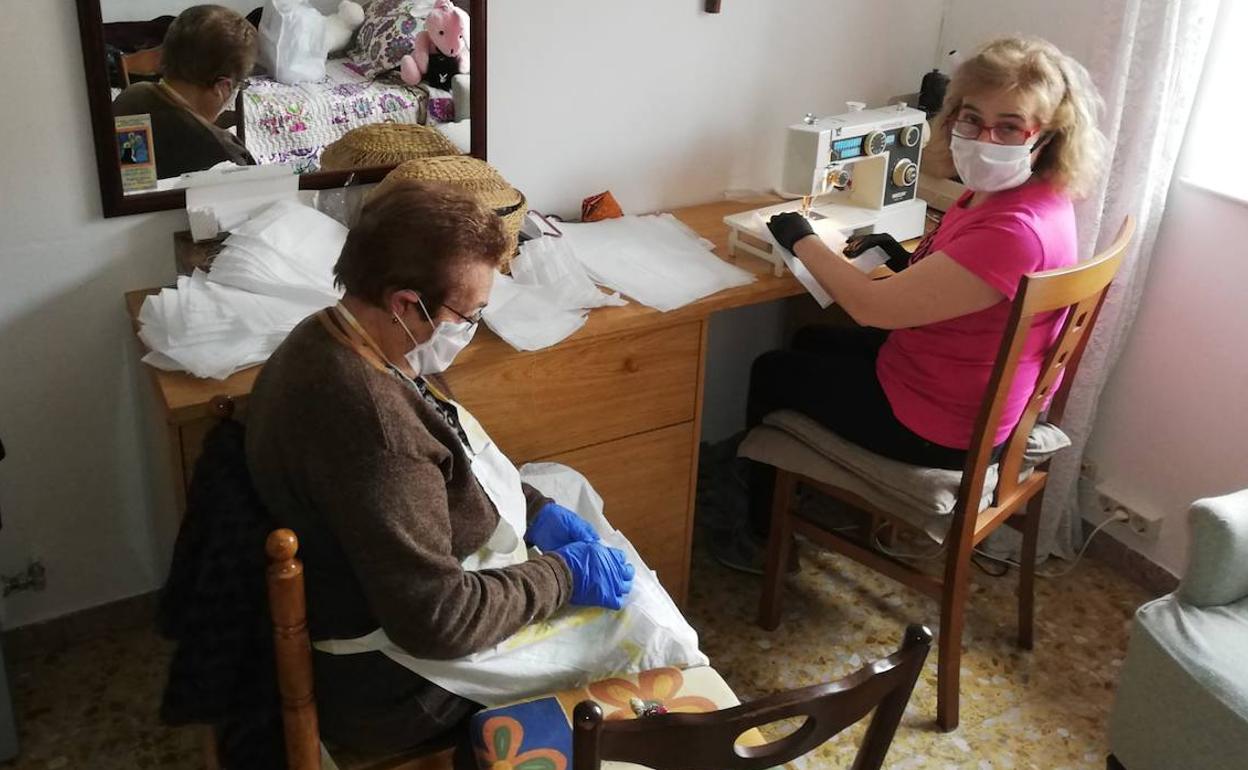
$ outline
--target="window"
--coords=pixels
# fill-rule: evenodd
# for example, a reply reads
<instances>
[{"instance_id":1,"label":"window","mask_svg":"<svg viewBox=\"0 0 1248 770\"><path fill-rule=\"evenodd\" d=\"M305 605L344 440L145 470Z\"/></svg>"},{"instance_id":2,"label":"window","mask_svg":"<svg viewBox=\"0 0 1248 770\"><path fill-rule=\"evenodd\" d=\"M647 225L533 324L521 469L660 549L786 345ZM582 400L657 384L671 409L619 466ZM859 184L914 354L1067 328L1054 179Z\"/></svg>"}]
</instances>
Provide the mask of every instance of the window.
<instances>
[{"instance_id":1,"label":"window","mask_svg":"<svg viewBox=\"0 0 1248 770\"><path fill-rule=\"evenodd\" d=\"M1223 0L1184 148L1181 175L1185 181L1243 201L1248 202L1248 105L1245 78L1248 74L1248 46L1244 42L1248 37L1248 2Z\"/></svg>"}]
</instances>

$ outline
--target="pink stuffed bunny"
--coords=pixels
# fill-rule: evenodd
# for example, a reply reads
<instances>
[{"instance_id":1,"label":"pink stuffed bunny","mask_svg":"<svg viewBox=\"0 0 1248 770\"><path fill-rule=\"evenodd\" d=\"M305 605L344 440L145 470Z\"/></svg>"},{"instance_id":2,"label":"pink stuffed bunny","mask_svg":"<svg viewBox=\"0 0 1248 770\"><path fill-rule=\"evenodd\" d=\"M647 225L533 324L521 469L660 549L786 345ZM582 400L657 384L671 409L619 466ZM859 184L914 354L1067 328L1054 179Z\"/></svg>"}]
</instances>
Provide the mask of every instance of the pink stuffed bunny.
<instances>
[{"instance_id":1,"label":"pink stuffed bunny","mask_svg":"<svg viewBox=\"0 0 1248 770\"><path fill-rule=\"evenodd\" d=\"M434 86L450 89L449 80L455 74L468 74L470 69L469 43L470 35L470 22L469 15L449 0L438 0L425 22L425 28L415 36L413 53L403 57L400 63L400 71L403 82L415 86L428 76ZM447 73L446 67L439 67L436 61L438 54L458 64ZM435 60L434 65L431 73L431 59Z\"/></svg>"}]
</instances>

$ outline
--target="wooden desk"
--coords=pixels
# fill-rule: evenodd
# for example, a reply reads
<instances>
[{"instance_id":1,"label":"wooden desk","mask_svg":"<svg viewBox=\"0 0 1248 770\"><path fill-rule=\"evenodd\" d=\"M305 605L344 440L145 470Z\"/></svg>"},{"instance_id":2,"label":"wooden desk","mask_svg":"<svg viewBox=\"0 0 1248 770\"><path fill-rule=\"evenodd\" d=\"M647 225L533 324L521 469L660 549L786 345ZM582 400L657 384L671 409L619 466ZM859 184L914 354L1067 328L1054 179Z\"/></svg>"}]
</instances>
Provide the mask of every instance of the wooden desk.
<instances>
[{"instance_id":1,"label":"wooden desk","mask_svg":"<svg viewBox=\"0 0 1248 770\"><path fill-rule=\"evenodd\" d=\"M470 409L517 466L537 460L562 462L584 473L604 499L608 518L627 535L678 603L687 595L709 316L714 312L798 295L804 291L792 276L773 277L769 264L752 257L727 258L727 229L721 218L761 203L724 202L687 208L673 213L715 244L719 255L760 276L752 285L727 290L667 314L637 304L593 310L585 327L559 345L537 352L518 352L483 327L446 375L458 401ZM179 506L185 505L185 491L204 436L215 421L208 403L215 396L229 396L243 409L260 367L253 367L222 381L199 379L187 374L150 369L168 426ZM148 289L125 295L130 315L135 319Z\"/></svg>"}]
</instances>

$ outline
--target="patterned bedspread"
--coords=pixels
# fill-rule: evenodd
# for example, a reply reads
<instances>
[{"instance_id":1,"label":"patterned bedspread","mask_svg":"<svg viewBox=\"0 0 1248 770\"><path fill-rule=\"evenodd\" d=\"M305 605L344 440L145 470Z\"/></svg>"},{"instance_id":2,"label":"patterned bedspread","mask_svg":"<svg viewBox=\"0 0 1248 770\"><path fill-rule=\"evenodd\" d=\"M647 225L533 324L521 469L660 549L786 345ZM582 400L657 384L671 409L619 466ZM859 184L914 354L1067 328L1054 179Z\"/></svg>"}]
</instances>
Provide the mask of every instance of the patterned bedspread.
<instances>
[{"instance_id":1,"label":"patterned bedspread","mask_svg":"<svg viewBox=\"0 0 1248 770\"><path fill-rule=\"evenodd\" d=\"M248 148L260 164L290 163L294 165L299 173L317 171L322 151L350 130L363 125L381 122L420 123L421 100L425 98L424 89L404 85L395 75L382 76L373 82L351 70L344 58L328 61L326 78L320 82L286 85L266 77L252 77L244 94L245 139ZM428 123L455 121L455 111L450 92L429 88Z\"/></svg>"}]
</instances>

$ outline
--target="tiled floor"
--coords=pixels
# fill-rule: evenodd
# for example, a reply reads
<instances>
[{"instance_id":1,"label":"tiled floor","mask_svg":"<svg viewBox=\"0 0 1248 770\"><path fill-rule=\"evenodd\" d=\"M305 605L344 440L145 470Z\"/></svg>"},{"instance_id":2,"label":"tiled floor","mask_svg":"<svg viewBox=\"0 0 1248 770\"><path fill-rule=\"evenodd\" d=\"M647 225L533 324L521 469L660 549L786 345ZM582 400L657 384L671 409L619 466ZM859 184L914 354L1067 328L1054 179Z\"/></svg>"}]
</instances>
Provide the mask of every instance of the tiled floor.
<instances>
[{"instance_id":1,"label":"tiled floor","mask_svg":"<svg viewBox=\"0 0 1248 770\"><path fill-rule=\"evenodd\" d=\"M195 730L172 730L158 723L157 713L171 648L149 629L116 633L71 647L63 652L32 657L14 662L13 692L22 752L19 759L2 767L35 770L132 770L140 768L202 768L199 738Z\"/></svg>"},{"instance_id":2,"label":"tiled floor","mask_svg":"<svg viewBox=\"0 0 1248 770\"><path fill-rule=\"evenodd\" d=\"M964 768L976 769L1097 770L1105 767L1106 723L1134 609L1148 598L1145 593L1096 562L1087 561L1066 578L1038 581L1036 651L1027 654L1015 647L1015 571L1000 579L977 573L973 581L962 668L961 728L948 735L935 728L935 647L918 684L885 766L894 770ZM754 625L759 579L727 570L700 554L696 560L689 619L701 631L703 647L717 668L743 699L845 676L866 661L894 652L906 623L923 622L935 627L939 615L935 604L841 557L805 550L803 572L788 579L783 625L771 634ZM809 768L849 768L862 730L857 729L840 736L797 764Z\"/></svg>"},{"instance_id":3,"label":"tiled floor","mask_svg":"<svg viewBox=\"0 0 1248 770\"><path fill-rule=\"evenodd\" d=\"M1149 598L1144 591L1100 563L1087 559L1069 577L1037 581L1037 650L1026 654L1015 646L1016 571L998 579L974 570L963 657L961 727L948 735L935 729L935 647L885 764L891 770L966 768L974 770L1101 770L1106 752L1106 722L1134 608ZM936 604L848 560L802 546L803 571L788 578L783 623L771 634L754 625L760 579L721 567L702 546L695 549L688 616L713 664L744 700L779 690L830 681L896 649L906 623L921 622L935 628L939 616ZM166 729L158 723L157 714L170 648L148 629L112 634L56 653L15 660L14 691L23 755L7 768L109 770L202 768L200 733L193 729ZM731 442L703 449L698 506L699 542L740 524L745 502ZM842 735L796 763L798 768L849 768L862 727ZM839 515L818 497L805 496L807 511Z\"/></svg>"},{"instance_id":4,"label":"tiled floor","mask_svg":"<svg viewBox=\"0 0 1248 770\"><path fill-rule=\"evenodd\" d=\"M1038 582L1038 649L1027 655L1013 646L1015 573L1001 579L976 574L967 633L968 650L964 659L962 727L949 736L934 730L935 678L934 653L917 689L886 766L897 770L913 768L1017 768L1098 770L1104 766L1106 716L1125 646L1130 613L1147 596L1096 562L1087 562L1065 579ZM696 558L689 615L716 667L744 698L841 677L868 659L891 653L906 622L935 622L935 605L840 558L804 551L804 571L790 578L784 623L776 633L764 633L752 623L758 592L758 579L726 570L700 552ZM200 768L198 736L191 730L169 730L157 724L156 711L169 649L149 631L118 633L60 653L19 661L14 684L23 748L22 760L7 766L32 770L83 769ZM858 731L835 740L801 762L800 768L848 768Z\"/></svg>"}]
</instances>

